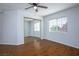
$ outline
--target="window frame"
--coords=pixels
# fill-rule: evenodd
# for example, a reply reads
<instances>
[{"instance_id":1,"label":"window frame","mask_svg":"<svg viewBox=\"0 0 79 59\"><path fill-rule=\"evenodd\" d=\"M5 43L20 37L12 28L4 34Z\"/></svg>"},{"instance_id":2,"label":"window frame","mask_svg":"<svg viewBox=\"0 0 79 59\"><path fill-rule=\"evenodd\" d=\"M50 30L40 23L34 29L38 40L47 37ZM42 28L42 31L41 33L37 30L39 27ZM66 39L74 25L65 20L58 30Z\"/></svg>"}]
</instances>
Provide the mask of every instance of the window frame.
<instances>
[{"instance_id":1,"label":"window frame","mask_svg":"<svg viewBox=\"0 0 79 59\"><path fill-rule=\"evenodd\" d=\"M63 17L54 18L52 20L55 20L58 21L58 19L66 18L67 22L66 24L67 24L67 28L66 28L66 31L62 31L58 29L58 30L55 30L55 31L52 30L52 31L50 30L49 26L51 25L49 24L51 20L48 20L48 32L63 32L63 33L66 33L68 31L68 18L66 16L63 16ZM62 22L62 21L61 21ZM62 23L61 24L62 24Z\"/></svg>"}]
</instances>

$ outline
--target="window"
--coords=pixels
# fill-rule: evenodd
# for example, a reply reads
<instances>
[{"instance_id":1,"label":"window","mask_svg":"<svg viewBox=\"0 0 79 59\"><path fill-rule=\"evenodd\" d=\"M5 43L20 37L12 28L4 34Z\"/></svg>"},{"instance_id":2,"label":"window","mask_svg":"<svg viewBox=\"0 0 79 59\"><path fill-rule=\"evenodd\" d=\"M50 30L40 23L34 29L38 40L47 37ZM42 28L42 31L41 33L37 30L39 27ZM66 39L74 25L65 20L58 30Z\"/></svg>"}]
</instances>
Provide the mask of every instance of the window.
<instances>
[{"instance_id":1,"label":"window","mask_svg":"<svg viewBox=\"0 0 79 59\"><path fill-rule=\"evenodd\" d=\"M40 31L40 21L35 23L34 24L34 31Z\"/></svg>"},{"instance_id":2,"label":"window","mask_svg":"<svg viewBox=\"0 0 79 59\"><path fill-rule=\"evenodd\" d=\"M67 17L64 17L55 19L49 21L49 32L59 31L62 32L67 32Z\"/></svg>"}]
</instances>

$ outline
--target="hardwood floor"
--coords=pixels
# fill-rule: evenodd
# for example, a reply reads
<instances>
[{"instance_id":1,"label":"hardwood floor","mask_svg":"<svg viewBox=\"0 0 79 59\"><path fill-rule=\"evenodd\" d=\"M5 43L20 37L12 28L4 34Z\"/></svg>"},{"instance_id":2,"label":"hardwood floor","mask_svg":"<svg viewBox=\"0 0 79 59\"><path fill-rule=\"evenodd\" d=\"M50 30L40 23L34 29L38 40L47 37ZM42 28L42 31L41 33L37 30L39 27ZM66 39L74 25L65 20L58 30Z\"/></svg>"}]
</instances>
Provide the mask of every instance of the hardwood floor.
<instances>
[{"instance_id":1,"label":"hardwood floor","mask_svg":"<svg viewBox=\"0 0 79 59\"><path fill-rule=\"evenodd\" d=\"M39 38L35 38L35 37L27 37L27 38L25 38L25 40L30 40L30 41L28 41L29 43L26 43L22 45L19 45L19 46L11 46L11 45L0 45L0 55L2 55L2 56L79 56L79 49L76 49L77 48L70 47L62 44L64 44L56 43L56 42L49 41L44 39L44 40L40 40ZM34 40L32 40L32 41L31 40L33 38ZM27 39L27 38L29 38ZM31 41L31 42L30 42Z\"/></svg>"}]
</instances>

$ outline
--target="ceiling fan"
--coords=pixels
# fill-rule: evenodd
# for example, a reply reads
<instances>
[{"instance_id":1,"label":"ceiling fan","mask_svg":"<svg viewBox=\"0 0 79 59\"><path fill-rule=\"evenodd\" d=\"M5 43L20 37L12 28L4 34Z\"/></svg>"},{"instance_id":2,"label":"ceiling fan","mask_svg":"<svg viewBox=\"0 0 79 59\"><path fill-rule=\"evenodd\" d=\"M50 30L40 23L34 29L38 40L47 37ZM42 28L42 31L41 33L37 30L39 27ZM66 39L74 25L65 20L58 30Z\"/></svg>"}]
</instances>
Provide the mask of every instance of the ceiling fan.
<instances>
[{"instance_id":1,"label":"ceiling fan","mask_svg":"<svg viewBox=\"0 0 79 59\"><path fill-rule=\"evenodd\" d=\"M38 12L38 8L42 8L47 9L49 7L45 6L39 5L39 3L27 3L31 5L30 7L24 9L26 10L32 8L34 8L35 11Z\"/></svg>"}]
</instances>

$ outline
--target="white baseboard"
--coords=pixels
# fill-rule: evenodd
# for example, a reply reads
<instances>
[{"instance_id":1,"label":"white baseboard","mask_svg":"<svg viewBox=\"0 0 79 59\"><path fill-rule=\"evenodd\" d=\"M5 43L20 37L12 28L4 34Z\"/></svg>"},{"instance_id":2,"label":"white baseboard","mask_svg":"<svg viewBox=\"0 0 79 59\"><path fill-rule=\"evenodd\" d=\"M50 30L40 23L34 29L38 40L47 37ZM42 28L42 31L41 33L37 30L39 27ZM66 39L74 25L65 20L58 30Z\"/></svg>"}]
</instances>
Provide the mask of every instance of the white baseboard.
<instances>
[{"instance_id":1,"label":"white baseboard","mask_svg":"<svg viewBox=\"0 0 79 59\"><path fill-rule=\"evenodd\" d=\"M48 40L60 43L61 44L62 44L75 48L79 49L79 46L77 46L70 44L63 42L58 41L49 39L45 39ZM44 39L44 38L43 37L43 39Z\"/></svg>"},{"instance_id":2,"label":"white baseboard","mask_svg":"<svg viewBox=\"0 0 79 59\"><path fill-rule=\"evenodd\" d=\"M79 46L77 46L67 43L54 40L52 40L48 39L51 41L57 42L61 44L68 45L66 46L71 46L71 47L79 49Z\"/></svg>"},{"instance_id":3,"label":"white baseboard","mask_svg":"<svg viewBox=\"0 0 79 59\"><path fill-rule=\"evenodd\" d=\"M2 45L21 45L25 43L18 44L14 44L8 43L0 43Z\"/></svg>"}]
</instances>

